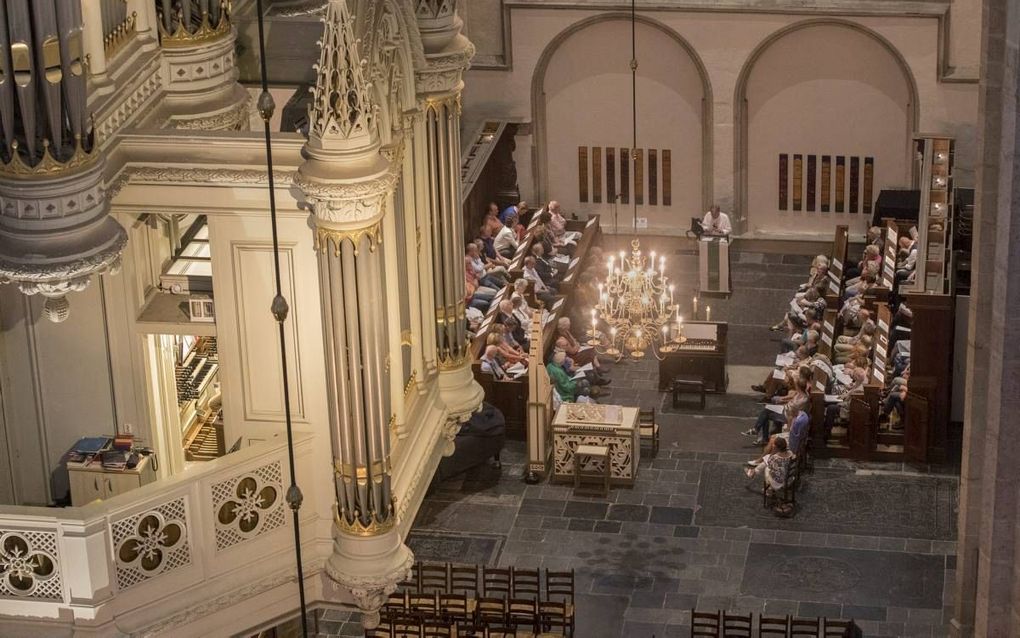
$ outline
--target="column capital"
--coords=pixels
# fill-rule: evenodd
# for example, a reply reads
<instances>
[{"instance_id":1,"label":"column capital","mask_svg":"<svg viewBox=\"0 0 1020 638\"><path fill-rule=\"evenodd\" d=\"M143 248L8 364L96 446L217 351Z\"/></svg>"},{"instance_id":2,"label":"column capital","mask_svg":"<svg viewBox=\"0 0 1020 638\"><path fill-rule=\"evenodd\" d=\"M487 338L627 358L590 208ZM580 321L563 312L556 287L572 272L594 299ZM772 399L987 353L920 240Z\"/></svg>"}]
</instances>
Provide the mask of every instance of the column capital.
<instances>
[{"instance_id":1,"label":"column capital","mask_svg":"<svg viewBox=\"0 0 1020 638\"><path fill-rule=\"evenodd\" d=\"M465 37L458 34L453 42L459 46L450 50L434 54L427 54L425 67L416 71L416 90L422 100L427 100L445 94L459 94L463 87L463 74L470 67L470 63L475 54L475 46Z\"/></svg>"},{"instance_id":2,"label":"column capital","mask_svg":"<svg viewBox=\"0 0 1020 638\"><path fill-rule=\"evenodd\" d=\"M344 167L316 167L310 161L301 166L293 183L301 189L315 216L317 227L346 232L369 229L378 224L384 212L386 199L396 186L400 174L380 154L371 175L353 176L347 179L337 178L316 169Z\"/></svg>"}]
</instances>

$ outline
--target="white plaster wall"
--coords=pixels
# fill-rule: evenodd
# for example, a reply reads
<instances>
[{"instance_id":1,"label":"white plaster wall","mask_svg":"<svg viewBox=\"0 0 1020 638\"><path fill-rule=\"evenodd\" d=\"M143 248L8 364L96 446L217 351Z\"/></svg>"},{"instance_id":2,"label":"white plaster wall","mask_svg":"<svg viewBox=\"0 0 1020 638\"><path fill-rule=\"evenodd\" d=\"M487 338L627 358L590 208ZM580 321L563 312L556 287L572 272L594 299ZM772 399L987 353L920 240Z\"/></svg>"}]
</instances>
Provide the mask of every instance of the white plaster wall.
<instances>
[{"instance_id":1,"label":"white plaster wall","mask_svg":"<svg viewBox=\"0 0 1020 638\"><path fill-rule=\"evenodd\" d=\"M734 101L738 77L755 48L773 34L792 24L814 19L810 16L786 14L777 13L699 12L655 10L640 11L643 16L657 21L687 41L704 63L712 88L711 193L706 197L717 201L726 209L732 209L736 182L734 126ZM938 72L939 22L935 14L908 17L872 15L857 10L857 15L838 16L829 13L829 18L853 22L882 36L902 55L916 81L919 99L918 131L947 132L957 136L956 174L958 186L971 184L977 155L974 130L977 113L977 84L941 83ZM557 35L579 21L604 14L597 11L569 8L552 9L517 5L511 8L512 50L512 69L508 71L472 70L467 73L464 97L465 128L471 131L481 118L500 117L532 120L532 80L540 57ZM521 183L523 197L535 200L538 175L532 183ZM626 47L628 42L606 42L604 56ZM803 117L803 109L789 112L790 119ZM522 176L530 173L529 167L519 170ZM788 231L784 226L777 234Z\"/></svg>"},{"instance_id":2,"label":"white plaster wall","mask_svg":"<svg viewBox=\"0 0 1020 638\"><path fill-rule=\"evenodd\" d=\"M620 189L619 149L633 146L630 59L630 23L621 20L596 23L570 36L556 51L548 67L544 83L548 171L548 197L557 199L569 212L610 214L612 207L607 197L605 148L615 148L617 193ZM650 228L664 228L680 223L702 207L702 102L705 94L698 68L680 44L659 29L646 24L638 24L638 148L645 149L644 204L638 207L638 216L648 218ZM578 146L602 147L601 204L594 203L591 191L587 203L578 202ZM662 205L661 149L671 150L672 205L668 208ZM647 149L659 149L658 205L649 204L649 177ZM621 206L622 225L628 228L632 214L630 205ZM630 194L634 196L634 169L630 173ZM589 156L589 183L593 177Z\"/></svg>"},{"instance_id":3,"label":"white plaster wall","mask_svg":"<svg viewBox=\"0 0 1020 638\"><path fill-rule=\"evenodd\" d=\"M912 101L909 81L891 53L870 36L843 26L823 25L792 31L768 47L751 68L746 91L748 143L748 231L752 233L796 232L829 233L835 224L848 224L852 233L865 233L871 217L863 215L863 157L875 157L875 170L872 203L883 188L909 188L911 180L909 153ZM821 155L832 155L832 184L830 213L821 212ZM835 156L846 156L844 213L835 212ZM789 153L788 209L779 210L778 154ZM858 213L849 212L850 157L861 157ZM807 154L818 155L815 212L807 212ZM793 153L803 154L802 211L793 211Z\"/></svg>"},{"instance_id":4,"label":"white plaster wall","mask_svg":"<svg viewBox=\"0 0 1020 638\"><path fill-rule=\"evenodd\" d=\"M13 497L19 504L46 504L52 501L51 491L61 496L67 489L66 472L54 473L62 456L81 436L109 434L116 429L101 284L96 278L84 292L70 294L71 312L66 322L55 324L42 317L43 300L40 296L24 297L13 285L0 286L0 324L2 328L2 390L5 421L10 456L2 462L11 464L15 481Z\"/></svg>"}]
</instances>

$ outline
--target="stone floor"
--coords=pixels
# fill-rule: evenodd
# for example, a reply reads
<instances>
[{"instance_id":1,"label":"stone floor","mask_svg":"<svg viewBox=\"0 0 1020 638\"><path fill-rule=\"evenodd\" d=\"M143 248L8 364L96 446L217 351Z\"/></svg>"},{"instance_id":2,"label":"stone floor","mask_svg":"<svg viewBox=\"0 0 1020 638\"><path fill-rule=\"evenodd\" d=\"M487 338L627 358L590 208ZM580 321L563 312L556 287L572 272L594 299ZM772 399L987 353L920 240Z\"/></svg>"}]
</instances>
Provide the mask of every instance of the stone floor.
<instances>
[{"instance_id":1,"label":"stone floor","mask_svg":"<svg viewBox=\"0 0 1020 638\"><path fill-rule=\"evenodd\" d=\"M739 467L755 452L738 432L747 428L759 408L747 387L764 373L778 346L765 327L779 316L793 289L805 276L810 257L756 253L733 253L733 296L708 301L714 318L730 321L730 393L711 397L706 408L672 408L656 388L655 362L611 365L612 394L605 402L658 408L663 443L657 458L642 458L635 487L613 490L608 498L575 498L570 487L546 483L530 486L523 483L524 444L508 442L501 472L484 466L435 486L420 510L408 542L420 560L470 562L487 565L576 569L578 595L578 636L585 638L687 636L691 608L855 618L868 636L945 636L955 567L955 535L958 471L956 467L909 467L902 464L819 461L814 473L806 476L794 519L778 519L762 507L759 494L751 490ZM677 254L670 267L685 298L692 293L697 266L691 254Z\"/></svg>"}]
</instances>

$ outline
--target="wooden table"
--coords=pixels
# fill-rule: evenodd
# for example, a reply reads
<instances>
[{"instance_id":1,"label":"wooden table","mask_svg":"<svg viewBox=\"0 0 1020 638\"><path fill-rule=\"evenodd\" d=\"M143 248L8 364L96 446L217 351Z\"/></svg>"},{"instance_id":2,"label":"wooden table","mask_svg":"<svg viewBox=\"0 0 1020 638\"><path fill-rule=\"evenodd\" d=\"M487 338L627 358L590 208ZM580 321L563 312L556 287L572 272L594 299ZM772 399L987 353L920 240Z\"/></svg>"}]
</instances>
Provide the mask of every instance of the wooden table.
<instances>
[{"instance_id":1,"label":"wooden table","mask_svg":"<svg viewBox=\"0 0 1020 638\"><path fill-rule=\"evenodd\" d=\"M610 451L610 480L613 485L633 485L637 475L640 450L640 434L637 408L611 405L579 404L564 403L557 412L553 422L553 480L568 482L574 482L574 454L578 447L588 445L607 447Z\"/></svg>"}]
</instances>

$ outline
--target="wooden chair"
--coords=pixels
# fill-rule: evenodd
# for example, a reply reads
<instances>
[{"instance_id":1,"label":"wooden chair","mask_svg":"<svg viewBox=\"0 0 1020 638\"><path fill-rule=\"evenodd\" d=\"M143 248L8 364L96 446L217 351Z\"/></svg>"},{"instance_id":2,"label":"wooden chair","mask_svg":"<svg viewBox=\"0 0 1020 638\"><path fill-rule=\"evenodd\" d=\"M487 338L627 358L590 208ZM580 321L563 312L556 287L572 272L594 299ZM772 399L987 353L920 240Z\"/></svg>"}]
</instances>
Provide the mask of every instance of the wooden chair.
<instances>
[{"instance_id":1,"label":"wooden chair","mask_svg":"<svg viewBox=\"0 0 1020 638\"><path fill-rule=\"evenodd\" d=\"M463 594L439 594L439 611L442 618L448 623L463 622L470 620L472 616L467 597Z\"/></svg>"},{"instance_id":2,"label":"wooden chair","mask_svg":"<svg viewBox=\"0 0 1020 638\"><path fill-rule=\"evenodd\" d=\"M420 619L434 619L439 616L438 597L438 593L428 593L418 592L409 594L408 599L408 610L410 614Z\"/></svg>"},{"instance_id":3,"label":"wooden chair","mask_svg":"<svg viewBox=\"0 0 1020 638\"><path fill-rule=\"evenodd\" d=\"M415 562L412 566L408 579L397 583L398 590L409 591L419 591L420 580L419 563Z\"/></svg>"},{"instance_id":4,"label":"wooden chair","mask_svg":"<svg viewBox=\"0 0 1020 638\"><path fill-rule=\"evenodd\" d=\"M524 569L512 568L512 597L517 598L528 598L536 600L540 599L540 574L538 569Z\"/></svg>"},{"instance_id":5,"label":"wooden chair","mask_svg":"<svg viewBox=\"0 0 1020 638\"><path fill-rule=\"evenodd\" d=\"M455 630L457 638L484 638L486 635L486 625L472 620L464 622L459 622L455 624Z\"/></svg>"},{"instance_id":6,"label":"wooden chair","mask_svg":"<svg viewBox=\"0 0 1020 638\"><path fill-rule=\"evenodd\" d=\"M796 492L799 476L798 464L794 458L788 465L786 474L783 486L778 490L772 489L767 476L764 477L762 490L763 502L763 507L769 507L770 503L770 499L774 498L780 503L787 503L796 504Z\"/></svg>"},{"instance_id":7,"label":"wooden chair","mask_svg":"<svg viewBox=\"0 0 1020 638\"><path fill-rule=\"evenodd\" d=\"M409 593L406 591L399 591L390 594L384 604L382 611L396 615L406 613L409 608Z\"/></svg>"},{"instance_id":8,"label":"wooden chair","mask_svg":"<svg viewBox=\"0 0 1020 638\"><path fill-rule=\"evenodd\" d=\"M642 446L650 446L652 453L652 457L657 456L659 445L659 426L655 418L655 408L648 410L639 410L638 417L640 440Z\"/></svg>"},{"instance_id":9,"label":"wooden chair","mask_svg":"<svg viewBox=\"0 0 1020 638\"><path fill-rule=\"evenodd\" d=\"M456 635L454 631L454 626L450 624L442 622L424 622L422 625L422 638L454 638Z\"/></svg>"},{"instance_id":10,"label":"wooden chair","mask_svg":"<svg viewBox=\"0 0 1020 638\"><path fill-rule=\"evenodd\" d=\"M540 604L540 611L544 606L552 604L556 605L560 603L564 604L564 611L568 624L569 635L573 635L575 616L574 596L575 588L574 569L567 571L557 571L547 570L545 576L545 598Z\"/></svg>"},{"instance_id":11,"label":"wooden chair","mask_svg":"<svg viewBox=\"0 0 1020 638\"><path fill-rule=\"evenodd\" d=\"M845 620L822 618L822 634L823 638L851 638L856 635L857 627L853 619Z\"/></svg>"},{"instance_id":12,"label":"wooden chair","mask_svg":"<svg viewBox=\"0 0 1020 638\"><path fill-rule=\"evenodd\" d=\"M820 628L819 618L812 619L800 618L790 618L790 631L788 635L791 638L817 638Z\"/></svg>"},{"instance_id":13,"label":"wooden chair","mask_svg":"<svg viewBox=\"0 0 1020 638\"><path fill-rule=\"evenodd\" d=\"M772 617L762 615L759 620L758 638L786 638L788 634L790 618L788 615L784 617Z\"/></svg>"},{"instance_id":14,"label":"wooden chair","mask_svg":"<svg viewBox=\"0 0 1020 638\"><path fill-rule=\"evenodd\" d=\"M537 627L539 623L537 601L532 599L511 598L507 600L507 622L514 631L524 628L525 631L537 632Z\"/></svg>"},{"instance_id":15,"label":"wooden chair","mask_svg":"<svg viewBox=\"0 0 1020 638\"><path fill-rule=\"evenodd\" d=\"M464 565L451 565L450 572L450 593L464 593L469 599L477 597L479 581L477 565L468 566Z\"/></svg>"},{"instance_id":16,"label":"wooden chair","mask_svg":"<svg viewBox=\"0 0 1020 638\"><path fill-rule=\"evenodd\" d=\"M419 568L419 592L443 594L449 592L449 564L421 564Z\"/></svg>"},{"instance_id":17,"label":"wooden chair","mask_svg":"<svg viewBox=\"0 0 1020 638\"><path fill-rule=\"evenodd\" d=\"M691 611L691 630L690 634L691 638L703 637L704 638L720 638L721 634L720 612L716 612L710 613L697 611L693 609Z\"/></svg>"},{"instance_id":18,"label":"wooden chair","mask_svg":"<svg viewBox=\"0 0 1020 638\"><path fill-rule=\"evenodd\" d=\"M501 597L506 598L510 597L512 589L511 590L512 574L511 569L483 567L483 597Z\"/></svg>"},{"instance_id":19,"label":"wooden chair","mask_svg":"<svg viewBox=\"0 0 1020 638\"><path fill-rule=\"evenodd\" d=\"M539 632L551 632L558 633L564 636L573 636L573 626L572 607L570 611L571 615L568 617L567 603L555 601L543 601L539 607Z\"/></svg>"},{"instance_id":20,"label":"wooden chair","mask_svg":"<svg viewBox=\"0 0 1020 638\"><path fill-rule=\"evenodd\" d=\"M752 638L752 632L753 618L751 613L745 615L739 614L732 614L723 612L722 617L722 634L724 638Z\"/></svg>"},{"instance_id":21,"label":"wooden chair","mask_svg":"<svg viewBox=\"0 0 1020 638\"><path fill-rule=\"evenodd\" d=\"M506 599L499 597L484 597L476 599L475 612L475 622L481 624L488 626L493 626L502 625L506 620Z\"/></svg>"}]
</instances>

